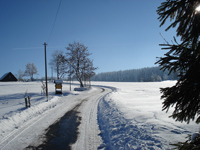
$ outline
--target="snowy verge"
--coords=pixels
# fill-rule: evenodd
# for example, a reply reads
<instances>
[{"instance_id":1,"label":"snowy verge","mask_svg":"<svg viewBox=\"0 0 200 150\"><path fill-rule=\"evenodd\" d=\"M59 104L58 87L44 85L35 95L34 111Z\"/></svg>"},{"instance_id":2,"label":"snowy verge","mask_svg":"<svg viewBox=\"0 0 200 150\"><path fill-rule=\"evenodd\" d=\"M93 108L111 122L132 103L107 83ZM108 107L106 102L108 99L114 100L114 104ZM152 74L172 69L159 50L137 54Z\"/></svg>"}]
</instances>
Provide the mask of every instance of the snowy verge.
<instances>
[{"instance_id":1,"label":"snowy verge","mask_svg":"<svg viewBox=\"0 0 200 150\"><path fill-rule=\"evenodd\" d=\"M74 91L85 91L91 89L87 87L81 87L79 88L74 88Z\"/></svg>"},{"instance_id":2,"label":"snowy verge","mask_svg":"<svg viewBox=\"0 0 200 150\"><path fill-rule=\"evenodd\" d=\"M54 98L49 101L51 102L44 102L40 104L30 107L32 108L25 109L19 112L14 113L11 115L0 120L0 127L1 125L0 132L0 142L4 136L5 137L9 132L10 132L24 125L27 121L39 116L40 115L46 111L47 111L52 108L56 107L58 105L63 102L60 97L55 96Z\"/></svg>"},{"instance_id":3,"label":"snowy verge","mask_svg":"<svg viewBox=\"0 0 200 150\"><path fill-rule=\"evenodd\" d=\"M153 135L149 132L143 128L137 126L137 125L138 124L134 125L126 119L124 117L123 113L120 112L120 111L112 100L107 100L107 96L102 99L101 100L98 107L98 120L101 132L102 137L105 145L101 145L106 149L141 149L139 150L146 149L158 150L163 149L169 149L169 147L165 144L163 143L167 143L165 140L157 136Z\"/></svg>"}]
</instances>

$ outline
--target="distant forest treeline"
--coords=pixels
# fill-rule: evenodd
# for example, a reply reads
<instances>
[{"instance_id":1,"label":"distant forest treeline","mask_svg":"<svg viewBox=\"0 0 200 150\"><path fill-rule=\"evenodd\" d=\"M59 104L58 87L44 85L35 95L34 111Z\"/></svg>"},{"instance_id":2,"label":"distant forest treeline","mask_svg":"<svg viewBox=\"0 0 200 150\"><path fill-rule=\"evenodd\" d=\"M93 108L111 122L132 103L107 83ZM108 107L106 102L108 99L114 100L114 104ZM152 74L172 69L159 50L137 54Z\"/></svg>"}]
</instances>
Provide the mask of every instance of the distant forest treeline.
<instances>
[{"instance_id":1,"label":"distant forest treeline","mask_svg":"<svg viewBox=\"0 0 200 150\"><path fill-rule=\"evenodd\" d=\"M148 68L135 69L120 71L106 72L97 74L94 76L93 76L91 80L94 81L105 81L122 82L157 82L165 80L176 80L178 79L177 75L178 73L174 72L176 73L172 72L169 76L169 71L167 71L167 70L163 72L164 71L160 70L160 67L146 67Z\"/></svg>"}]
</instances>

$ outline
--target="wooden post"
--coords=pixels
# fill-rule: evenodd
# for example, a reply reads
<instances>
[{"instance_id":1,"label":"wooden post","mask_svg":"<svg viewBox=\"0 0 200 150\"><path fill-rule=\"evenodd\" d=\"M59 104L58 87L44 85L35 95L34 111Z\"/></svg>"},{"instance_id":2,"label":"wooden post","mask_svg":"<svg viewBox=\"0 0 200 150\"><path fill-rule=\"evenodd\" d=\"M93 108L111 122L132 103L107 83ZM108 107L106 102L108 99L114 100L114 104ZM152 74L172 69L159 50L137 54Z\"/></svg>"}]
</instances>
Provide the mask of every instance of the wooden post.
<instances>
[{"instance_id":1,"label":"wooden post","mask_svg":"<svg viewBox=\"0 0 200 150\"><path fill-rule=\"evenodd\" d=\"M31 107L30 98L30 96L28 96L28 103L29 107Z\"/></svg>"},{"instance_id":2,"label":"wooden post","mask_svg":"<svg viewBox=\"0 0 200 150\"><path fill-rule=\"evenodd\" d=\"M26 98L25 96L25 105L27 109L28 107L27 96Z\"/></svg>"},{"instance_id":3,"label":"wooden post","mask_svg":"<svg viewBox=\"0 0 200 150\"><path fill-rule=\"evenodd\" d=\"M47 102L48 100L48 91L47 78L47 65L46 52L46 44L47 46L46 42L44 42L45 56L45 72L46 86L46 92Z\"/></svg>"}]
</instances>

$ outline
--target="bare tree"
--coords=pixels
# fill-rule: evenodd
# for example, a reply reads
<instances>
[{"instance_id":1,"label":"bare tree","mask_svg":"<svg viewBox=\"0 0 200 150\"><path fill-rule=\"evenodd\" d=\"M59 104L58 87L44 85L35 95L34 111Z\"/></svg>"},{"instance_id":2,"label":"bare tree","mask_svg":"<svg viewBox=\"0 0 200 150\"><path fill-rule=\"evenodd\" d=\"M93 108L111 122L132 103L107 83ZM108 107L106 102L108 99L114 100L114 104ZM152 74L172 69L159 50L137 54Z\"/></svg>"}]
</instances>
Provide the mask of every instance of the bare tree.
<instances>
[{"instance_id":1,"label":"bare tree","mask_svg":"<svg viewBox=\"0 0 200 150\"><path fill-rule=\"evenodd\" d=\"M32 82L33 80L33 75L36 74L38 73L36 72L38 72L36 67L33 62L31 65L31 63L27 63L25 72L25 76L30 76Z\"/></svg>"},{"instance_id":2,"label":"bare tree","mask_svg":"<svg viewBox=\"0 0 200 150\"><path fill-rule=\"evenodd\" d=\"M98 68L93 67L93 61L89 59L87 59L87 61L85 63L85 70L83 70L84 72L83 71L84 76L84 80L87 81L91 82L90 81L91 77L95 75L94 69L95 70Z\"/></svg>"},{"instance_id":3,"label":"bare tree","mask_svg":"<svg viewBox=\"0 0 200 150\"><path fill-rule=\"evenodd\" d=\"M17 75L18 81L22 81L24 76L25 76L24 71L20 70L19 70Z\"/></svg>"},{"instance_id":4,"label":"bare tree","mask_svg":"<svg viewBox=\"0 0 200 150\"><path fill-rule=\"evenodd\" d=\"M64 57L63 51L59 51L57 50L52 53L52 57L49 64L57 74L57 79L63 78L66 73L67 68L65 56Z\"/></svg>"},{"instance_id":5,"label":"bare tree","mask_svg":"<svg viewBox=\"0 0 200 150\"><path fill-rule=\"evenodd\" d=\"M75 75L77 79L80 83L80 87L82 87L84 86L82 81L87 77L88 79L90 75L91 77L92 72L96 69L93 65L92 61L89 58L89 56L92 54L88 52L88 47L86 47L78 42L74 42L73 44L68 44L70 45L66 48L68 52L66 53L67 57L66 62L70 65L70 69L68 71L69 75Z\"/></svg>"}]
</instances>

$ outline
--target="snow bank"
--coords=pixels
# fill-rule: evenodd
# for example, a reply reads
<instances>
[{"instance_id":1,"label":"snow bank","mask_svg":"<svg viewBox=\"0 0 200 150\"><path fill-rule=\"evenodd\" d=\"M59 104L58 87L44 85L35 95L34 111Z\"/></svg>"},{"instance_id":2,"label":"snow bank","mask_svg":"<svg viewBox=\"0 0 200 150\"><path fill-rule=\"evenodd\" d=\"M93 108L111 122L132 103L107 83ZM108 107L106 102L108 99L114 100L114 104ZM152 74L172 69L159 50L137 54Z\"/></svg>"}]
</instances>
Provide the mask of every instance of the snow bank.
<instances>
[{"instance_id":1,"label":"snow bank","mask_svg":"<svg viewBox=\"0 0 200 150\"><path fill-rule=\"evenodd\" d=\"M50 83L48 84L49 94L49 100L47 103L47 99L45 95L46 94L41 93L41 82L0 82L0 92L1 90L0 97L0 141L11 132L16 129L19 128L23 127L24 124L30 120L38 117L43 113L58 105L61 105L65 101L61 98L70 94L72 95L76 95L80 93L74 91L70 92L66 89L68 85L64 84L64 86L63 95L58 95L60 96L55 95L55 88L54 83ZM31 107L27 109L25 107L25 103L24 96L27 91L27 94L31 96ZM76 86L72 85L74 89Z\"/></svg>"},{"instance_id":2,"label":"snow bank","mask_svg":"<svg viewBox=\"0 0 200 150\"><path fill-rule=\"evenodd\" d=\"M74 88L74 91L85 91L90 89L91 88L81 87L79 88Z\"/></svg>"},{"instance_id":3,"label":"snow bank","mask_svg":"<svg viewBox=\"0 0 200 150\"><path fill-rule=\"evenodd\" d=\"M5 117L1 120L0 121L0 126L1 126L0 131L1 135L0 138L6 136L3 134L6 134L12 131L13 129L18 128L22 126L29 120L38 116L43 113L49 109L53 108L54 107L60 103L62 103L62 100L61 102L60 97L54 97L54 98L49 101L51 102L46 102L30 107L32 108L25 109L22 111L13 113L12 115Z\"/></svg>"},{"instance_id":4,"label":"snow bank","mask_svg":"<svg viewBox=\"0 0 200 150\"><path fill-rule=\"evenodd\" d=\"M141 149L139 150L146 149L152 149L156 150L163 149L169 149L167 142L163 139L155 135L152 135L151 132L145 129L140 127L136 124L135 125L125 118L123 114L118 108L112 100L108 100L106 96L105 99L102 99L99 104L98 111L99 111L98 120L101 132L102 137L105 143L104 147L106 148L104 149Z\"/></svg>"},{"instance_id":5,"label":"snow bank","mask_svg":"<svg viewBox=\"0 0 200 150\"><path fill-rule=\"evenodd\" d=\"M102 133L103 138L105 142L105 147L109 149L171 149L170 143L176 143L181 141L183 142L188 135L199 131L199 126L194 122L189 123L191 124L177 122L170 118L169 117L173 111L173 108L170 109L168 113L162 111L162 100L160 100L161 93L160 92L160 87L170 87L176 83L176 81L167 81L163 82L150 82L146 83L128 82L96 82L93 84L100 85L116 87L116 90L104 97L99 104L99 119L98 119Z\"/></svg>"}]
</instances>

